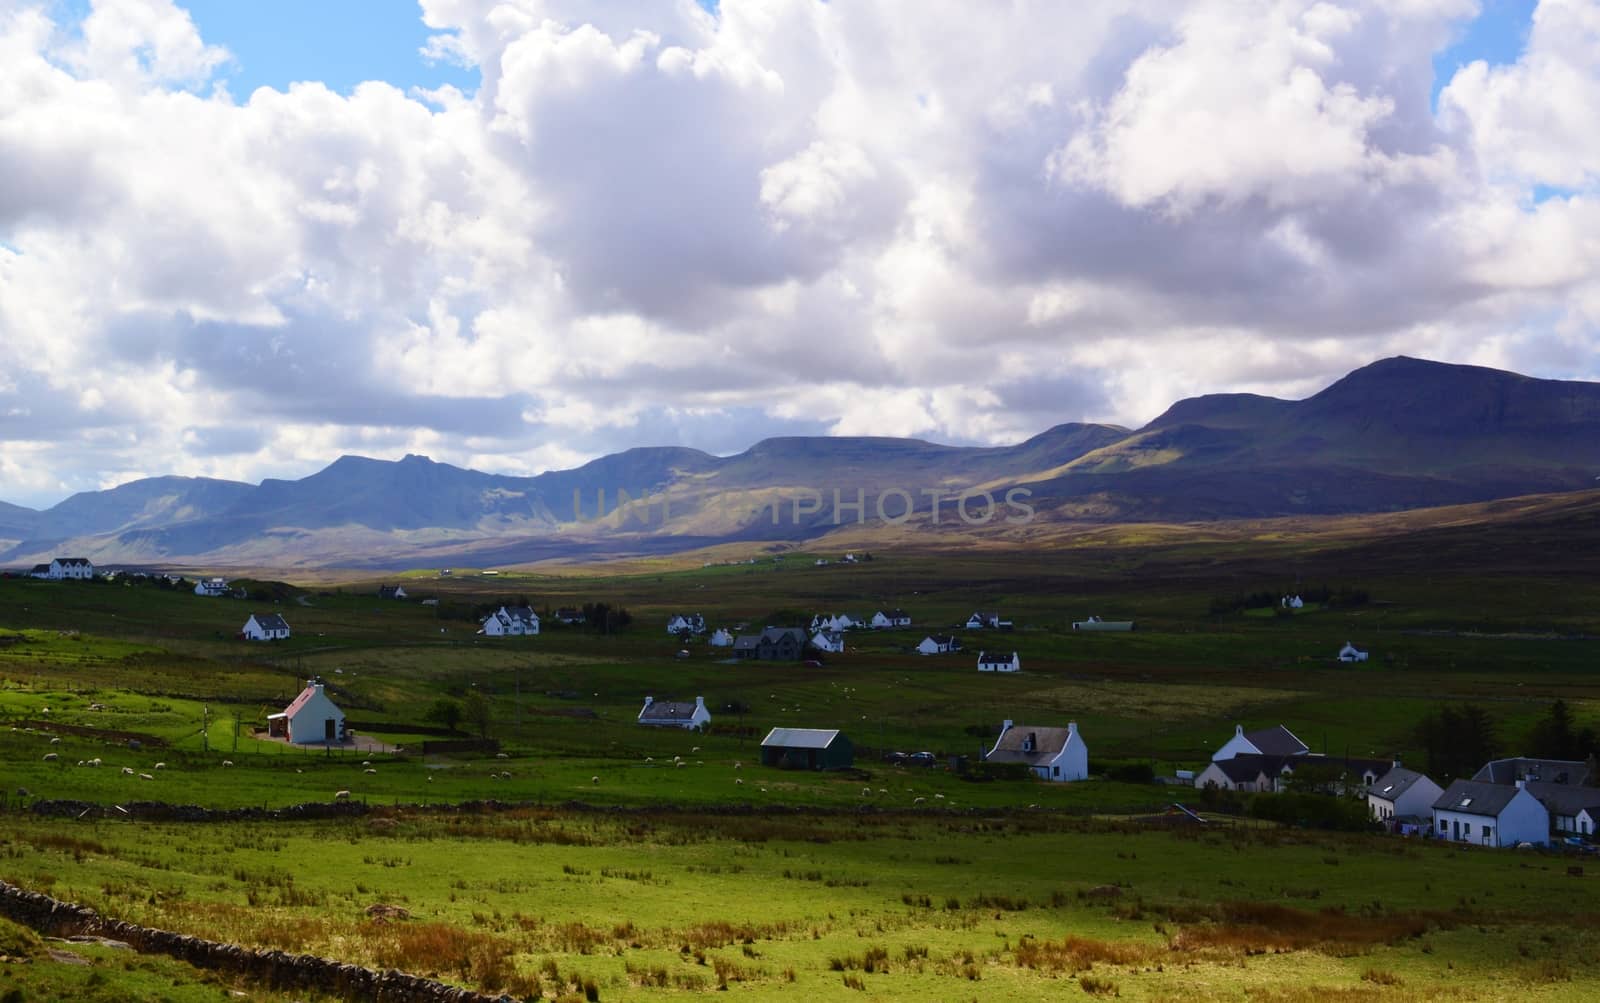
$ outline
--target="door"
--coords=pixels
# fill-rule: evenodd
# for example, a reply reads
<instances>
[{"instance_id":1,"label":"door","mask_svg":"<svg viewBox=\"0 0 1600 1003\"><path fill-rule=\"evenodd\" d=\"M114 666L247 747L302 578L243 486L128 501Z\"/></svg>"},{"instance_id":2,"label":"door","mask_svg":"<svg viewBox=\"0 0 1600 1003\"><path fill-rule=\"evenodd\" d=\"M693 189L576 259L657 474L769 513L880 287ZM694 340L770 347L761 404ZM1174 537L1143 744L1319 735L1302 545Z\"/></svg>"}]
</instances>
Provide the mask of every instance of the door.
<instances>
[{"instance_id":1,"label":"door","mask_svg":"<svg viewBox=\"0 0 1600 1003\"><path fill-rule=\"evenodd\" d=\"M331 742L335 740L335 719L325 719L325 741Z\"/></svg>"}]
</instances>

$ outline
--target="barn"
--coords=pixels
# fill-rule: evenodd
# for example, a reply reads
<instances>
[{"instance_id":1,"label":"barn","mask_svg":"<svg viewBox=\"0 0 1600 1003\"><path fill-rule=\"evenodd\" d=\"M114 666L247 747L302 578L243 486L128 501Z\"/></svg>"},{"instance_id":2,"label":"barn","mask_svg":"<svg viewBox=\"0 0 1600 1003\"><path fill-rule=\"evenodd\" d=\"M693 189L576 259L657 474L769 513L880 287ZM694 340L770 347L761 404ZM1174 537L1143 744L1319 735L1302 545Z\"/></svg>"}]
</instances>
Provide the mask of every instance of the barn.
<instances>
[{"instance_id":1,"label":"barn","mask_svg":"<svg viewBox=\"0 0 1600 1003\"><path fill-rule=\"evenodd\" d=\"M853 764L853 744L838 730L778 727L772 729L761 744L762 765L788 769L829 770L850 768Z\"/></svg>"}]
</instances>

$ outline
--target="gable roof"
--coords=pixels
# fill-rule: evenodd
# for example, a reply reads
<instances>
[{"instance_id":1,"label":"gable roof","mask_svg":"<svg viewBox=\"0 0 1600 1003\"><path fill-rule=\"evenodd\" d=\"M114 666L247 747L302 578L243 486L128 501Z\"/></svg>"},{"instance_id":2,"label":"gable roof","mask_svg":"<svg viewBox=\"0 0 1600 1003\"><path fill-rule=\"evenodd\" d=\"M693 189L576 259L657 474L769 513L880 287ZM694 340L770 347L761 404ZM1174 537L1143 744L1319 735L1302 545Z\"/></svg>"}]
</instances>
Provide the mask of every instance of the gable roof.
<instances>
[{"instance_id":1,"label":"gable roof","mask_svg":"<svg viewBox=\"0 0 1600 1003\"><path fill-rule=\"evenodd\" d=\"M1392 802L1402 797L1413 787L1426 778L1423 774L1401 767L1393 767L1376 781L1369 790L1370 794Z\"/></svg>"},{"instance_id":2,"label":"gable roof","mask_svg":"<svg viewBox=\"0 0 1600 1003\"><path fill-rule=\"evenodd\" d=\"M761 639L761 635L739 635L734 639L733 648L736 650L753 650L759 647L759 643Z\"/></svg>"},{"instance_id":3,"label":"gable roof","mask_svg":"<svg viewBox=\"0 0 1600 1003\"><path fill-rule=\"evenodd\" d=\"M1031 765L1043 765L1055 758L1065 747L1072 731L1064 727L1042 727L1014 724L1002 734L988 757L988 761L999 762L1025 763ZM1030 735L1035 742L1032 751L1026 750L1025 745Z\"/></svg>"},{"instance_id":4,"label":"gable roof","mask_svg":"<svg viewBox=\"0 0 1600 1003\"><path fill-rule=\"evenodd\" d=\"M1514 785L1519 778L1550 784L1584 785L1588 775L1588 764L1583 761L1569 761L1523 757L1513 757L1490 761L1473 776L1474 781L1508 785Z\"/></svg>"},{"instance_id":5,"label":"gable roof","mask_svg":"<svg viewBox=\"0 0 1600 1003\"><path fill-rule=\"evenodd\" d=\"M826 749L841 733L836 729L818 729L774 727L761 743L762 747L773 747L815 749Z\"/></svg>"},{"instance_id":6,"label":"gable roof","mask_svg":"<svg viewBox=\"0 0 1600 1003\"><path fill-rule=\"evenodd\" d=\"M767 627L762 632L758 639L770 643L778 643L788 636L792 636L799 644L804 645L807 639L806 632L803 628L795 627Z\"/></svg>"},{"instance_id":7,"label":"gable roof","mask_svg":"<svg viewBox=\"0 0 1600 1003\"><path fill-rule=\"evenodd\" d=\"M1246 733L1244 737L1264 755L1280 756L1301 755L1309 752L1309 748L1282 724L1268 728Z\"/></svg>"},{"instance_id":8,"label":"gable roof","mask_svg":"<svg viewBox=\"0 0 1600 1003\"><path fill-rule=\"evenodd\" d=\"M64 566L86 566L92 564L88 559L80 557L58 557L53 560Z\"/></svg>"},{"instance_id":9,"label":"gable roof","mask_svg":"<svg viewBox=\"0 0 1600 1003\"><path fill-rule=\"evenodd\" d=\"M638 720L644 722L674 723L691 719L697 708L697 703L693 701L676 701L654 700L641 711Z\"/></svg>"},{"instance_id":10,"label":"gable roof","mask_svg":"<svg viewBox=\"0 0 1600 1003\"><path fill-rule=\"evenodd\" d=\"M1004 652L996 651L992 652L986 651L980 651L978 659L979 664L997 664L1001 663L1008 664L1017 658L1017 654L1015 651L1009 652Z\"/></svg>"},{"instance_id":11,"label":"gable roof","mask_svg":"<svg viewBox=\"0 0 1600 1003\"><path fill-rule=\"evenodd\" d=\"M255 621L258 627L263 630L289 630L289 626L280 614L273 613L261 614L252 613L251 616Z\"/></svg>"},{"instance_id":12,"label":"gable roof","mask_svg":"<svg viewBox=\"0 0 1600 1003\"><path fill-rule=\"evenodd\" d=\"M1524 787L1556 815L1574 816L1586 808L1593 814L1595 809L1600 809L1600 788L1529 780Z\"/></svg>"},{"instance_id":13,"label":"gable roof","mask_svg":"<svg viewBox=\"0 0 1600 1003\"><path fill-rule=\"evenodd\" d=\"M1266 774L1270 779L1280 776L1285 765L1294 765L1291 761L1296 757L1280 755L1252 754L1246 753L1224 760L1219 760L1212 763L1233 782L1253 782L1262 774Z\"/></svg>"},{"instance_id":14,"label":"gable roof","mask_svg":"<svg viewBox=\"0 0 1600 1003\"><path fill-rule=\"evenodd\" d=\"M310 701L316 696L320 689L317 685L309 684L304 688L284 711L286 717L293 719L298 712L305 708Z\"/></svg>"},{"instance_id":15,"label":"gable roof","mask_svg":"<svg viewBox=\"0 0 1600 1003\"><path fill-rule=\"evenodd\" d=\"M1514 786L1459 779L1454 781L1432 805L1433 809L1493 817L1497 817L1521 789Z\"/></svg>"}]
</instances>

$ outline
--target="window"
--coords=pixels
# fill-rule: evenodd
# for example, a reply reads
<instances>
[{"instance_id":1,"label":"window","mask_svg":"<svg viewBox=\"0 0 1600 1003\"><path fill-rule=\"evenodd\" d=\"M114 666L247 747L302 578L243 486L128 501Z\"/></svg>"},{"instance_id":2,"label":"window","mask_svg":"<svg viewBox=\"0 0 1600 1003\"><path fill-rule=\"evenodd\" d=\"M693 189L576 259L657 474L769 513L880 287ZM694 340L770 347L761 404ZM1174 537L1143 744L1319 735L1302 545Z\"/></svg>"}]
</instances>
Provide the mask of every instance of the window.
<instances>
[{"instance_id":1,"label":"window","mask_svg":"<svg viewBox=\"0 0 1600 1003\"><path fill-rule=\"evenodd\" d=\"M1463 835L1470 837L1472 832L1472 826L1470 822L1463 824Z\"/></svg>"}]
</instances>

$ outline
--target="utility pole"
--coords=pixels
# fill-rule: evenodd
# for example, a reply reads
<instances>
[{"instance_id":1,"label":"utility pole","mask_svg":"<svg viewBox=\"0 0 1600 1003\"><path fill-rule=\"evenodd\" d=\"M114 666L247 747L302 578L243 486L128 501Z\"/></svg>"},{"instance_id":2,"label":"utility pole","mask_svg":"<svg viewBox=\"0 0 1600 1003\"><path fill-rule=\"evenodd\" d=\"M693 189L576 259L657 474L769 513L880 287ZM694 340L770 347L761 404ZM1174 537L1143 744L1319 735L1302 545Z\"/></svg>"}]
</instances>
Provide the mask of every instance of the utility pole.
<instances>
[{"instance_id":1,"label":"utility pole","mask_svg":"<svg viewBox=\"0 0 1600 1003\"><path fill-rule=\"evenodd\" d=\"M203 751L209 753L209 739L208 735L209 723L209 710L208 705L203 704L202 738L203 742Z\"/></svg>"}]
</instances>

